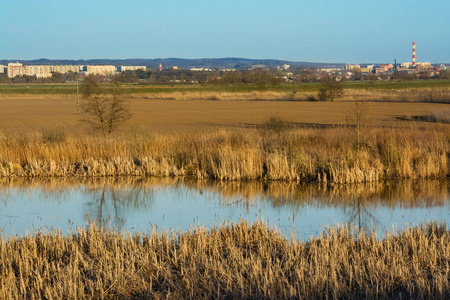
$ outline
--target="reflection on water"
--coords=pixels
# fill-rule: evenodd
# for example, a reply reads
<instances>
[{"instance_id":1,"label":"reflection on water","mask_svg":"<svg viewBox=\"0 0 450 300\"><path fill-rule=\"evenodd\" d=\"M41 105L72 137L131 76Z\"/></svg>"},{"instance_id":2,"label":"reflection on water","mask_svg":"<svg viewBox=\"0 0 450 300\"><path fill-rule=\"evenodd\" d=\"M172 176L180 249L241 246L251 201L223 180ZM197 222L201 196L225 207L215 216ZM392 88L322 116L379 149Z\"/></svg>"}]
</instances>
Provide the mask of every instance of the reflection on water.
<instances>
[{"instance_id":1,"label":"reflection on water","mask_svg":"<svg viewBox=\"0 0 450 300\"><path fill-rule=\"evenodd\" d=\"M287 233L295 232L299 238L305 239L322 232L326 227L337 224L352 223L367 230L373 227L383 230L396 226L401 229L404 225L435 220L450 221L449 198L450 181L429 180L425 181L405 181L382 184L341 185L303 184L280 182L263 183L259 182L231 182L187 181L172 179L101 178L93 180L59 179L35 180L8 180L0 181L0 229L6 234L24 234L40 227L49 228L56 227L66 232L87 224L88 220L93 220L118 229L127 229L150 230L154 228L187 229L193 225L212 226L217 222L229 221L236 222L241 218L249 220L263 219Z\"/></svg>"}]
</instances>

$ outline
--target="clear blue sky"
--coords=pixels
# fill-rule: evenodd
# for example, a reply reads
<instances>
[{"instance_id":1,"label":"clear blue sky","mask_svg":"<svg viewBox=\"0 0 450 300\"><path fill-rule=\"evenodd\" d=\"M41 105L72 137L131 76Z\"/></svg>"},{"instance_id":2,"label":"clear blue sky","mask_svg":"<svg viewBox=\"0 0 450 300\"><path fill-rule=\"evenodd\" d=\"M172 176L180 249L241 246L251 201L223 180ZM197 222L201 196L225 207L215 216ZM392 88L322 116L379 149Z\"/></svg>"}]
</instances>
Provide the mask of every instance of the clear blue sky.
<instances>
[{"instance_id":1,"label":"clear blue sky","mask_svg":"<svg viewBox=\"0 0 450 300\"><path fill-rule=\"evenodd\" d=\"M0 59L28 59L47 58L51 59L136 58L216 58L229 57L286 59L294 61L362 63L366 62L391 63L396 57L398 62L411 61L412 41L416 41L416 61L443 62L450 63L450 0L379 0L375 1L355 0L278 0L230 0L226 1L204 0L119 0L0 0Z\"/></svg>"}]
</instances>

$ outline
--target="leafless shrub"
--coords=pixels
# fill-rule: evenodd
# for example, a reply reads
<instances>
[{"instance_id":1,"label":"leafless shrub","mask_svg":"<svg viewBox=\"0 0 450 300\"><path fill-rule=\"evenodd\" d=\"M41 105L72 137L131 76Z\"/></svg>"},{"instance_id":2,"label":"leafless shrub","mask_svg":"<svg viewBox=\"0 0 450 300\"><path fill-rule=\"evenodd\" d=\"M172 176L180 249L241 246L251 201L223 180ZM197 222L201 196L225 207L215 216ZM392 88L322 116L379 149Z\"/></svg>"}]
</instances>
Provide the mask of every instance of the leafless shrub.
<instances>
[{"instance_id":1,"label":"leafless shrub","mask_svg":"<svg viewBox=\"0 0 450 300\"><path fill-rule=\"evenodd\" d=\"M355 146L358 153L364 140L370 129L370 122L371 124L369 107L367 102L357 100L349 104L345 111L344 116L345 123L347 127L351 129L354 135Z\"/></svg>"},{"instance_id":2,"label":"leafless shrub","mask_svg":"<svg viewBox=\"0 0 450 300\"><path fill-rule=\"evenodd\" d=\"M89 125L93 131L102 133L101 134L105 137L110 134L131 117L127 104L123 98L123 93L119 84L115 82L111 90L105 90L94 76L86 76L82 89L82 96L84 100L82 107L85 114L83 121Z\"/></svg>"},{"instance_id":3,"label":"leafless shrub","mask_svg":"<svg viewBox=\"0 0 450 300\"><path fill-rule=\"evenodd\" d=\"M42 137L42 142L45 143L56 143L56 144L65 142L67 138L67 135L63 127L57 127L59 128L54 128L46 130L41 131Z\"/></svg>"}]
</instances>

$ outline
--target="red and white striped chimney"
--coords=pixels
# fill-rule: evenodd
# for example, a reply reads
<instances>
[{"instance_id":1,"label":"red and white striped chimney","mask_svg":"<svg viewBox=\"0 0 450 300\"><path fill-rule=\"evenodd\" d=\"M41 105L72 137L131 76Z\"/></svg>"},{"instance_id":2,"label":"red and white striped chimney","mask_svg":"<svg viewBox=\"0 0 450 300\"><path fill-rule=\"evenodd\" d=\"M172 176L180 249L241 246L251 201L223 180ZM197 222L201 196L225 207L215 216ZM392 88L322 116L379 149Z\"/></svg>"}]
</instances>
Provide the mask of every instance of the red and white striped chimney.
<instances>
[{"instance_id":1,"label":"red and white striped chimney","mask_svg":"<svg viewBox=\"0 0 450 300\"><path fill-rule=\"evenodd\" d=\"M412 57L412 66L415 67L415 57L416 59L415 52L415 43L413 40L413 44Z\"/></svg>"}]
</instances>

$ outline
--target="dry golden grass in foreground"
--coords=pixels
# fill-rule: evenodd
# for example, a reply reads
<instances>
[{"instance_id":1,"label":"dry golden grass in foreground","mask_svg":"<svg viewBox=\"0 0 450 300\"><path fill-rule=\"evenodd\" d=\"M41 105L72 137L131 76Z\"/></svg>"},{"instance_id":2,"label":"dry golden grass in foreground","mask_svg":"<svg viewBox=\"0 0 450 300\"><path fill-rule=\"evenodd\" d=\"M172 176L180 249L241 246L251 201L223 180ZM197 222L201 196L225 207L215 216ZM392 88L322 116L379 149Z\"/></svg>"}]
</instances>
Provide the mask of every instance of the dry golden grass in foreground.
<instances>
[{"instance_id":1,"label":"dry golden grass in foreground","mask_svg":"<svg viewBox=\"0 0 450 300\"><path fill-rule=\"evenodd\" d=\"M30 135L0 135L0 177L60 177L67 176L90 177L130 175L168 177L187 176L193 178L206 178L218 180L255 180L317 181L327 183L351 183L376 181L387 178L443 178L450 175L450 127L446 125L438 125L430 129L413 127L401 129L365 128L361 131L360 144L356 145L357 141L354 132L351 128L279 130L275 128L268 130L222 130L204 133L161 135L136 131L129 134L106 139L99 138L66 136L63 131L53 131Z\"/></svg>"},{"instance_id":2,"label":"dry golden grass in foreground","mask_svg":"<svg viewBox=\"0 0 450 300\"><path fill-rule=\"evenodd\" d=\"M135 233L122 233L103 229L91 224L88 229L79 228L74 234L63 236L61 232L43 233L39 231L30 236L2 238L0 242L0 298L21 299L158 299L162 298L177 299L190 298L239 299L350 299L448 299L450 295L450 237L445 225L431 224L408 229L396 234L389 233L382 241L362 232L352 237L353 228L339 227L328 230L326 234L306 242L287 239L275 230L260 222L250 225L242 220L239 224L225 225L207 230L200 228L184 233L151 232L147 234Z\"/></svg>"}]
</instances>

